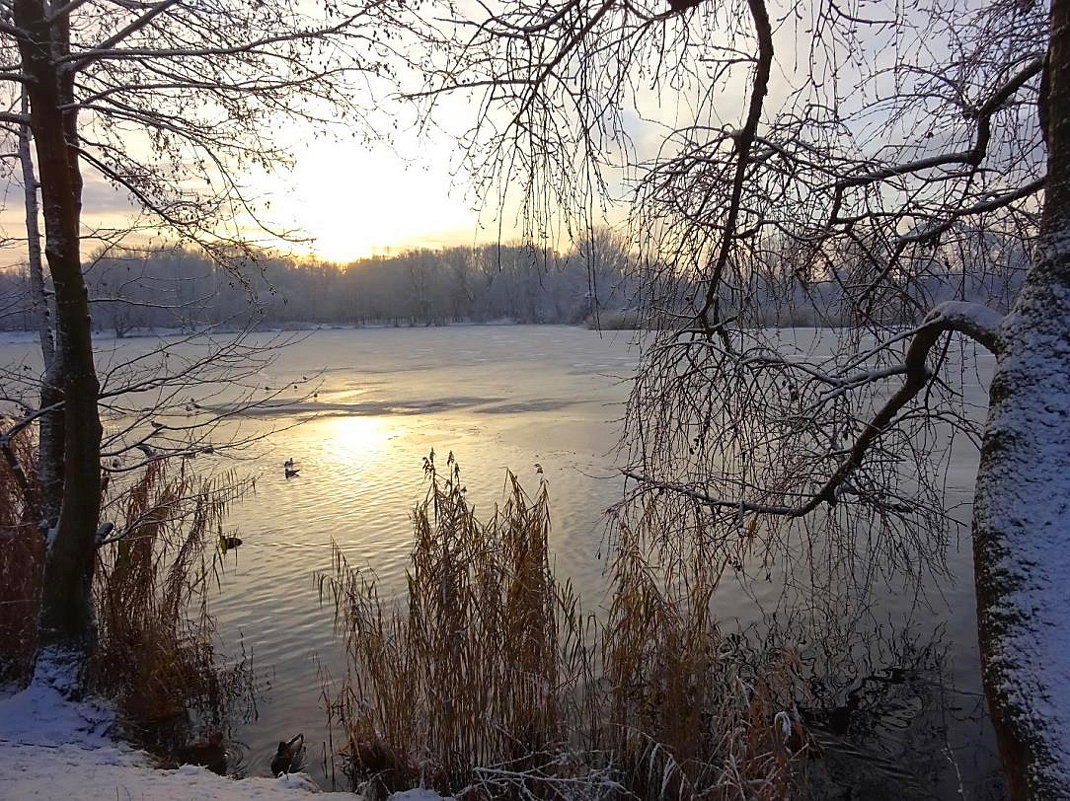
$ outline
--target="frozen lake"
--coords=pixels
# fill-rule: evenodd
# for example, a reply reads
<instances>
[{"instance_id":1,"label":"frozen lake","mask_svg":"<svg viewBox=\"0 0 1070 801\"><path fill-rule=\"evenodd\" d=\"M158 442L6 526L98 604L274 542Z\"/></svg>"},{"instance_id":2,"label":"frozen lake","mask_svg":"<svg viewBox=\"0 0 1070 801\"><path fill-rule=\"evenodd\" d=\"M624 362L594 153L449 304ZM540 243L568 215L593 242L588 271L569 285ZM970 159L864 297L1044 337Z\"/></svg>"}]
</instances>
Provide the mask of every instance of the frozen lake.
<instances>
[{"instance_id":1,"label":"frozen lake","mask_svg":"<svg viewBox=\"0 0 1070 801\"><path fill-rule=\"evenodd\" d=\"M307 736L310 772L329 784L320 765L327 737L321 694L323 674L338 679L344 668L332 626L334 609L320 607L314 576L331 568L331 542L339 544L350 564L374 568L385 596L403 589L410 537L409 512L425 496L421 460L433 448L441 465L451 450L460 462L471 500L485 512L499 497L507 468L534 490L539 464L549 485L553 519L552 545L559 577L572 579L590 610L602 600L603 510L620 499L623 486L614 452L636 353L629 333L602 333L556 326L476 326L470 327L321 331L302 336L253 378L273 390L312 379L275 411L241 418L242 436L273 432L227 465L256 478L256 491L232 510L231 522L245 543L226 557L227 570L214 606L226 651L235 655L243 644L264 684L257 721L235 728L232 738L245 748L244 771L265 776L275 743L301 731ZM869 613L877 646L851 651L850 667L835 678L852 722L826 743L832 785L866 798L992 798L998 759L984 715L977 658L969 539L963 535L948 555L952 578L928 588L927 606L919 607L914 592L885 590ZM729 594L718 611L728 626L758 622L763 595ZM954 502L968 501L976 457L967 447L953 461L949 482ZM148 339L100 342L104 363L150 349ZM24 358L32 343L0 343L0 365ZM287 480L282 465L293 458L300 474ZM830 644L810 642L799 646L819 650Z\"/></svg>"}]
</instances>

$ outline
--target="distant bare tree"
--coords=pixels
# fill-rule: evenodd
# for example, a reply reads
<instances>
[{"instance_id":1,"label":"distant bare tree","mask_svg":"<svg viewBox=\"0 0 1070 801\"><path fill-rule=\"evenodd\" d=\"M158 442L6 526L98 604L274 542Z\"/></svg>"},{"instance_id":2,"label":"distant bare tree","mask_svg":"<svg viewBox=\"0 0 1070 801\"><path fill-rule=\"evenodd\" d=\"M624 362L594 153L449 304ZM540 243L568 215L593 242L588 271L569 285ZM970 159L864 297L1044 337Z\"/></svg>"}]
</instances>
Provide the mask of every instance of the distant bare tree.
<instances>
[{"instance_id":1,"label":"distant bare tree","mask_svg":"<svg viewBox=\"0 0 1070 801\"><path fill-rule=\"evenodd\" d=\"M581 295L584 301L585 312L598 324L602 311L637 304L639 299L635 297L627 282L636 274L635 258L630 251L628 240L619 233L603 227L595 229L580 237L574 245L572 256L582 264L587 280Z\"/></svg>"},{"instance_id":2,"label":"distant bare tree","mask_svg":"<svg viewBox=\"0 0 1070 801\"><path fill-rule=\"evenodd\" d=\"M1070 684L1070 617L1066 613L1065 576L1070 575L1068 468L1070 464L1070 235L1070 3L992 2L878 4L596 0L509 4L452 24L457 44L415 98L464 92L482 112L469 141L469 160L491 187L521 186L529 208L589 220L588 209L624 179L634 185L631 224L642 253L651 314L674 323L649 340L626 417L638 507L676 520L676 541L661 546L740 564L747 553L807 560L812 580L842 581L858 568L871 576L881 556L912 572L938 561L946 517L941 476L955 431L982 445L973 524L984 682L1015 797L1070 798L1070 722L1063 693ZM994 355L997 367L984 428L960 395L958 378L975 357L967 339ZM773 322L828 326L810 334L766 329Z\"/></svg>"}]
</instances>

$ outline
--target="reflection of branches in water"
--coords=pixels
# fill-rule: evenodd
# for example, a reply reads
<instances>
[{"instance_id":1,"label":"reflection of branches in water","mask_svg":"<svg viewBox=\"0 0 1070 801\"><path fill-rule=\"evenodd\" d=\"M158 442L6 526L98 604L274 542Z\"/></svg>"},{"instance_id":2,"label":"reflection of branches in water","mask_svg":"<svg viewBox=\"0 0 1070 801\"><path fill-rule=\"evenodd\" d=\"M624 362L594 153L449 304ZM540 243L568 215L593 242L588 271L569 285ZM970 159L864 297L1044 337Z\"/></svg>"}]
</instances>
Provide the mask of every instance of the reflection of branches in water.
<instances>
[{"instance_id":1,"label":"reflection of branches in water","mask_svg":"<svg viewBox=\"0 0 1070 801\"><path fill-rule=\"evenodd\" d=\"M821 754L809 771L814 797L915 798L952 797L963 793L972 798L983 792L999 796L1002 790L998 755L989 737L986 706L979 689L959 686L948 654L950 647L942 624L928 629L912 620L909 614L901 621L878 622L870 615L855 617L833 614L832 605L772 614L762 622L766 643L796 643L809 695L799 711Z\"/></svg>"},{"instance_id":2,"label":"reflection of branches in water","mask_svg":"<svg viewBox=\"0 0 1070 801\"><path fill-rule=\"evenodd\" d=\"M970 662L957 671L948 654L962 647L945 635L941 615L928 596L935 584L916 570L905 576L895 564L903 555L875 548L874 533L858 526L839 535L856 537L853 551L844 552L840 543L814 543L785 524L780 541L789 542L789 551L763 549L754 516L741 522L683 502L666 490L662 496L650 492L646 506L626 505L613 510L616 544L640 548L649 556L651 581L672 589L711 583L717 584L708 607L722 619L758 620L735 638L740 652L758 653L795 652L799 656L805 693L794 698L823 755L814 762L815 797L885 798L953 797L960 783L999 793L999 765L975 667ZM930 575L944 576L941 562L922 564ZM669 525L685 533L676 539L659 536Z\"/></svg>"}]
</instances>

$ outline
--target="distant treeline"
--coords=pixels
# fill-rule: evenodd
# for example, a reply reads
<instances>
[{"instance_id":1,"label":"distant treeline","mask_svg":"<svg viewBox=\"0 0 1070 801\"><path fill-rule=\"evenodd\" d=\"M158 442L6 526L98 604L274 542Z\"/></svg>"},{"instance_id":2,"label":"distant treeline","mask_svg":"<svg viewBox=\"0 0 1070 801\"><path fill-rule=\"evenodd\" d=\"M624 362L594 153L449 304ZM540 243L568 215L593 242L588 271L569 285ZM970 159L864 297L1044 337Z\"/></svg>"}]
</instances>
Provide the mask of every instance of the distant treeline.
<instances>
[{"instance_id":1,"label":"distant treeline","mask_svg":"<svg viewBox=\"0 0 1070 801\"><path fill-rule=\"evenodd\" d=\"M584 238L565 254L518 244L408 251L397 255L362 259L343 266L263 255L224 268L196 251L173 248L94 258L85 265L94 329L121 337L136 331L173 330L192 332L211 326L294 328L313 326L412 326L491 322L594 324L604 328L660 327L688 319L704 301L705 286L680 269L648 264L640 270L626 242L607 230ZM898 290L882 289L880 295L857 291L873 282L868 261L852 253L828 253L821 273L808 275L799 269L797 249L773 246L755 268L738 275L721 299L721 310L743 327L850 326L865 318L891 324L916 324L935 303L947 299L979 300L1005 311L1024 273L1029 256L1015 241L991 236L982 254L970 254L985 263L985 270L969 270L970 255L952 262L940 251L912 258ZM0 330L34 330L27 269L0 271Z\"/></svg>"},{"instance_id":2,"label":"distant treeline","mask_svg":"<svg viewBox=\"0 0 1070 801\"><path fill-rule=\"evenodd\" d=\"M241 325L252 316L255 324L267 327L297 327L311 325L442 325L460 322L582 323L596 312L629 309L634 299L634 271L627 250L609 234L593 236L566 254L517 245L408 251L395 256L367 258L344 265L305 262L266 256L243 262L240 267L222 267L190 249L163 249L91 260L85 267L95 330L123 336L137 330L168 329L192 331L211 325ZM0 272L0 330L29 330L34 328L26 269Z\"/></svg>"}]
</instances>

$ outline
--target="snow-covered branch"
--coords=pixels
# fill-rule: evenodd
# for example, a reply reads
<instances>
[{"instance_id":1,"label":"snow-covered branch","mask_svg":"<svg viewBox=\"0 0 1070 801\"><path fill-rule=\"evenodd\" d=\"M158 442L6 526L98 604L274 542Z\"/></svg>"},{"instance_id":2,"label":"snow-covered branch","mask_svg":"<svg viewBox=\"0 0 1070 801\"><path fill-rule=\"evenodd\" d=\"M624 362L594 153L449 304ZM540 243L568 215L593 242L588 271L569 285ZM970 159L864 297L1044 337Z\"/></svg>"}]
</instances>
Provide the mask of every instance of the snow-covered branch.
<instances>
[{"instance_id":1,"label":"snow-covered branch","mask_svg":"<svg viewBox=\"0 0 1070 801\"><path fill-rule=\"evenodd\" d=\"M955 331L965 334L981 344L993 354L998 354L1001 350L999 331L1003 316L984 304L962 301L945 301L934 308L926 319L926 326L939 326L946 330Z\"/></svg>"}]
</instances>

